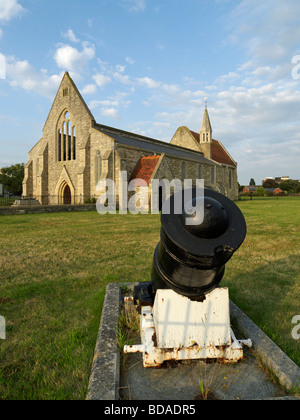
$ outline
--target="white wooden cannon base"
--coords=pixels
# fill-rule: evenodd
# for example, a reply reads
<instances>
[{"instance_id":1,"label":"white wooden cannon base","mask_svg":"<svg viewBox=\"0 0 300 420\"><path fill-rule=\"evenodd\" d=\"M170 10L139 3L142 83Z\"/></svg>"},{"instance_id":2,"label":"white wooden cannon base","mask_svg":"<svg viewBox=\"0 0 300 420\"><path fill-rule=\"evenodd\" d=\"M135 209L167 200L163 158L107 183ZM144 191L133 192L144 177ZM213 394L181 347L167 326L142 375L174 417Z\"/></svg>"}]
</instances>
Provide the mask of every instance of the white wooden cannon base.
<instances>
[{"instance_id":1,"label":"white wooden cannon base","mask_svg":"<svg viewBox=\"0 0 300 420\"><path fill-rule=\"evenodd\" d=\"M157 290L154 307L146 306L141 308L141 345L124 346L124 353L143 353L143 361L144 367L159 367L164 361L173 360L212 359L220 359L225 363L235 363L243 358L243 346L252 347L251 340L237 340L230 326L229 307L229 296L227 288L219 288L207 295L204 302L195 302L170 290Z\"/></svg>"}]
</instances>

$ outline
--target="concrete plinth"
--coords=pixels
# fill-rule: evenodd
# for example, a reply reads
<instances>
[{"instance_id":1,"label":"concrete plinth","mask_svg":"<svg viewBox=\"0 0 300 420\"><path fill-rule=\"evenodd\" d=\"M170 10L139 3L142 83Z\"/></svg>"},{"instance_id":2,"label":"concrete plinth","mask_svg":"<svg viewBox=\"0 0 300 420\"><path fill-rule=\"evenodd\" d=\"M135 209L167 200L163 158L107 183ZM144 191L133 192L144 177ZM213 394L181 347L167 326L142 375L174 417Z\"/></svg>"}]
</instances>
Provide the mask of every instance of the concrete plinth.
<instances>
[{"instance_id":1,"label":"concrete plinth","mask_svg":"<svg viewBox=\"0 0 300 420\"><path fill-rule=\"evenodd\" d=\"M291 396L288 390L300 385L300 368L245 315L234 303L230 302L230 316L239 333L252 340L253 350L245 349L244 359L235 365L210 364L202 361L166 362L161 368L143 368L142 354L134 354L126 355L126 360L120 369L120 354L117 343L118 320L121 302L121 286L117 284L110 284L107 288L106 298L104 303L87 400L112 400L125 399L149 401L158 400L195 400L199 394L199 382L210 381L209 385L213 390L213 394L216 399L230 400L241 399L247 400L262 399L297 399L297 396ZM267 374L268 369L277 375L278 383L271 381Z\"/></svg>"}]
</instances>

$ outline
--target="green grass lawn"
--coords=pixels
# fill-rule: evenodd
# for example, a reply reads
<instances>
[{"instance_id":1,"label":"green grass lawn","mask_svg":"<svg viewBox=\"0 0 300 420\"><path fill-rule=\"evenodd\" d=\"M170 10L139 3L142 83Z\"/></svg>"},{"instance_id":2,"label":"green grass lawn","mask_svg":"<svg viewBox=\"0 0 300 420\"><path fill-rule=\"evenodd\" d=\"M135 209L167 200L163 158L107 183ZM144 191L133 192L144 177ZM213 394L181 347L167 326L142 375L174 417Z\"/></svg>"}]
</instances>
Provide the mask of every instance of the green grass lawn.
<instances>
[{"instance_id":1,"label":"green grass lawn","mask_svg":"<svg viewBox=\"0 0 300 420\"><path fill-rule=\"evenodd\" d=\"M149 280L154 249L159 240L160 222L158 215L111 215L101 216L96 212L44 214L12 216L0 216L0 315L5 316L7 328L7 340L0 340L0 399L85 399L106 285L111 282L131 282ZM248 201L238 203L246 217L248 228L248 235L243 245L228 264L222 285L230 287L230 297L300 366L300 342L292 339L292 317L300 314L300 260L299 256L300 224L300 199L283 198L278 200Z\"/></svg>"},{"instance_id":2,"label":"green grass lawn","mask_svg":"<svg viewBox=\"0 0 300 420\"><path fill-rule=\"evenodd\" d=\"M229 287L232 300L258 325L300 366L300 340L294 340L291 334L294 327L292 320L295 315L300 315L300 200L297 196L284 198L247 201L238 203L245 216L247 222L248 232L245 242L228 264L223 284Z\"/></svg>"}]
</instances>

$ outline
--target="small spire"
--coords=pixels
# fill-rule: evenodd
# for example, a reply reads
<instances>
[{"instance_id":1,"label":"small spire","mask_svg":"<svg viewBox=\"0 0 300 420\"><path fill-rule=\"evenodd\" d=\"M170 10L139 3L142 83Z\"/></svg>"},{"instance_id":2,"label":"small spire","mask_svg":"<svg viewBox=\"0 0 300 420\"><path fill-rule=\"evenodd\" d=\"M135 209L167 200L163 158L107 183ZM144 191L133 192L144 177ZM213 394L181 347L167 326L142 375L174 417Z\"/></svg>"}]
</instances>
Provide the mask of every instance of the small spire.
<instances>
[{"instance_id":1,"label":"small spire","mask_svg":"<svg viewBox=\"0 0 300 420\"><path fill-rule=\"evenodd\" d=\"M206 103L204 114L200 132L211 132L212 130L210 121L207 108L207 104Z\"/></svg>"}]
</instances>

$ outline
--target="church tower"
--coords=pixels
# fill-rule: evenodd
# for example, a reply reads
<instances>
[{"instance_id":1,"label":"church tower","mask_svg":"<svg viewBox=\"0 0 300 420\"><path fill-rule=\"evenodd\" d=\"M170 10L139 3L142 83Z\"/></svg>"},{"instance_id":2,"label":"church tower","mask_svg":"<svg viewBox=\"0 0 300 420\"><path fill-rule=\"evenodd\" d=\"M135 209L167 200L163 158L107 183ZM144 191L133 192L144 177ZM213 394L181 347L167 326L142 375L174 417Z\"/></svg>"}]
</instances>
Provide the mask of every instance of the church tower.
<instances>
[{"instance_id":1,"label":"church tower","mask_svg":"<svg viewBox=\"0 0 300 420\"><path fill-rule=\"evenodd\" d=\"M203 119L200 131L200 144L206 158L212 159L212 130L210 121L207 108L206 104Z\"/></svg>"}]
</instances>

